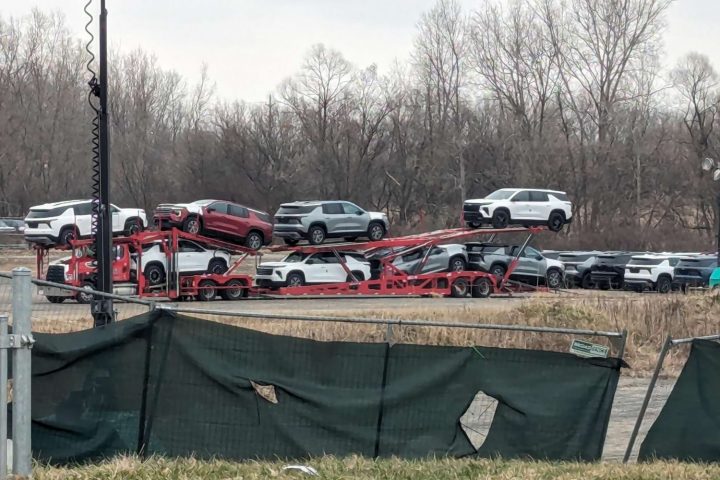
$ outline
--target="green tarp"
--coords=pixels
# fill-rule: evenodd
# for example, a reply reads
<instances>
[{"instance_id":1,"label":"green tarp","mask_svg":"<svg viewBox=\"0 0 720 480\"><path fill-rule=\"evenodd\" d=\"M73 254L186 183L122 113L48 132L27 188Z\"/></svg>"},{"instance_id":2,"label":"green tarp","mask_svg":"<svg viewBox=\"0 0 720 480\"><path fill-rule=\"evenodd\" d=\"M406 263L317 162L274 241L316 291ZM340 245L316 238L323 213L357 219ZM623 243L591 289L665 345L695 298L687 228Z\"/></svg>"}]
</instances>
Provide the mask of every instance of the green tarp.
<instances>
[{"instance_id":1,"label":"green tarp","mask_svg":"<svg viewBox=\"0 0 720 480\"><path fill-rule=\"evenodd\" d=\"M542 459L599 460L621 365L617 359L584 359L563 353L478 347L474 348L327 342L279 336L172 314L161 310L93 330L60 335L37 334L33 354L33 448L36 459L58 463L84 461L126 453L242 459L267 458L301 458L326 454L343 455L422 457L427 455L524 457ZM476 452L459 421L479 390L498 401L483 447Z\"/></svg>"},{"instance_id":2,"label":"green tarp","mask_svg":"<svg viewBox=\"0 0 720 480\"><path fill-rule=\"evenodd\" d=\"M638 461L649 461L656 458L686 461L720 462L720 343L703 340L695 340L692 344L690 355L674 387L658 417L650 429L640 448Z\"/></svg>"}]
</instances>

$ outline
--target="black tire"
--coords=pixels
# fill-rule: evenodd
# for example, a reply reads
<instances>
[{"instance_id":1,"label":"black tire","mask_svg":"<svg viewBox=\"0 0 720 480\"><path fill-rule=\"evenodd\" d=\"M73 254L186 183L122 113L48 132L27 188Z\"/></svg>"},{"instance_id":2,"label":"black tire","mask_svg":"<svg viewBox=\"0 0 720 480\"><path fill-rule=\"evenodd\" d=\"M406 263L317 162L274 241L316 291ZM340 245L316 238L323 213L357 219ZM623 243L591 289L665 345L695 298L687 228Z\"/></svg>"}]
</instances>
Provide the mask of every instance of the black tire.
<instances>
[{"instance_id":1,"label":"black tire","mask_svg":"<svg viewBox=\"0 0 720 480\"><path fill-rule=\"evenodd\" d=\"M290 272L286 278L286 287L297 287L305 285L305 280L303 274L299 272Z\"/></svg>"},{"instance_id":2,"label":"black tire","mask_svg":"<svg viewBox=\"0 0 720 480\"><path fill-rule=\"evenodd\" d=\"M228 271L228 267L226 261L223 259L214 258L209 261L207 272L208 274L212 274L221 275Z\"/></svg>"},{"instance_id":3,"label":"black tire","mask_svg":"<svg viewBox=\"0 0 720 480\"><path fill-rule=\"evenodd\" d=\"M352 237L344 237L344 240L347 242L352 242L356 241L358 237L354 236Z\"/></svg>"},{"instance_id":4,"label":"black tire","mask_svg":"<svg viewBox=\"0 0 720 480\"><path fill-rule=\"evenodd\" d=\"M464 278L457 278L452 284L450 288L450 293L451 297L456 298L462 298L467 297L468 293L470 292L470 288L468 280Z\"/></svg>"},{"instance_id":5,"label":"black tire","mask_svg":"<svg viewBox=\"0 0 720 480\"><path fill-rule=\"evenodd\" d=\"M589 274L585 274L582 278L581 283L581 287L584 289L594 289L596 286L592 280L591 275Z\"/></svg>"},{"instance_id":6,"label":"black tire","mask_svg":"<svg viewBox=\"0 0 720 480\"><path fill-rule=\"evenodd\" d=\"M511 220L510 214L507 210L503 209L498 209L494 211L492 218L492 226L496 229L500 229L507 228Z\"/></svg>"},{"instance_id":7,"label":"black tire","mask_svg":"<svg viewBox=\"0 0 720 480\"><path fill-rule=\"evenodd\" d=\"M52 296L48 296L46 297L49 302L55 304L59 304L63 303L66 298L67 297Z\"/></svg>"},{"instance_id":8,"label":"black tire","mask_svg":"<svg viewBox=\"0 0 720 480\"><path fill-rule=\"evenodd\" d=\"M457 256L450 259L448 269L449 272L458 272L466 270L467 264L463 257Z\"/></svg>"},{"instance_id":9,"label":"black tire","mask_svg":"<svg viewBox=\"0 0 720 480\"><path fill-rule=\"evenodd\" d=\"M660 276L656 285L656 289L659 293L666 294L670 292L672 285L672 281L669 277L665 276Z\"/></svg>"},{"instance_id":10,"label":"black tire","mask_svg":"<svg viewBox=\"0 0 720 480\"><path fill-rule=\"evenodd\" d=\"M308 240L311 245L320 245L324 243L326 238L326 232L324 228L320 225L316 225L309 228L308 234Z\"/></svg>"},{"instance_id":11,"label":"black tire","mask_svg":"<svg viewBox=\"0 0 720 480\"><path fill-rule=\"evenodd\" d=\"M214 281L207 279L203 279L198 284L198 290L197 299L201 301L210 301L214 300L217 295L217 285Z\"/></svg>"},{"instance_id":12,"label":"black tire","mask_svg":"<svg viewBox=\"0 0 720 480\"><path fill-rule=\"evenodd\" d=\"M284 243L289 246L293 246L297 245L299 240L291 238L284 238Z\"/></svg>"},{"instance_id":13,"label":"black tire","mask_svg":"<svg viewBox=\"0 0 720 480\"><path fill-rule=\"evenodd\" d=\"M486 298L490 296L493 291L492 283L490 279L485 277L481 277L476 279L472 287L471 293L473 298Z\"/></svg>"},{"instance_id":14,"label":"black tire","mask_svg":"<svg viewBox=\"0 0 720 480\"><path fill-rule=\"evenodd\" d=\"M491 266L489 274L496 276L494 277L504 277L507 270L505 266L501 264L496 264Z\"/></svg>"},{"instance_id":15,"label":"black tire","mask_svg":"<svg viewBox=\"0 0 720 480\"><path fill-rule=\"evenodd\" d=\"M130 236L134 235L143 231L143 225L141 219L137 218L133 218L126 221L124 231L125 236Z\"/></svg>"},{"instance_id":16,"label":"black tire","mask_svg":"<svg viewBox=\"0 0 720 480\"><path fill-rule=\"evenodd\" d=\"M477 222L465 222L467 227L474 229L480 228L482 225L481 223Z\"/></svg>"},{"instance_id":17,"label":"black tire","mask_svg":"<svg viewBox=\"0 0 720 480\"><path fill-rule=\"evenodd\" d=\"M264 243L264 237L262 233L257 231L250 231L244 241L246 247L252 250L258 251L263 247Z\"/></svg>"},{"instance_id":18,"label":"black tire","mask_svg":"<svg viewBox=\"0 0 720 480\"><path fill-rule=\"evenodd\" d=\"M385 229L381 223L375 222L371 222L369 225L367 234L370 241L377 241L382 240L385 234Z\"/></svg>"},{"instance_id":19,"label":"black tire","mask_svg":"<svg viewBox=\"0 0 720 480\"><path fill-rule=\"evenodd\" d=\"M562 272L559 269L553 268L546 271L546 284L548 288L555 290L559 289L563 287L563 280L564 280Z\"/></svg>"},{"instance_id":20,"label":"black tire","mask_svg":"<svg viewBox=\"0 0 720 480\"><path fill-rule=\"evenodd\" d=\"M576 286L574 277L570 277L566 276L564 282L564 288L567 289L574 289Z\"/></svg>"},{"instance_id":21,"label":"black tire","mask_svg":"<svg viewBox=\"0 0 720 480\"><path fill-rule=\"evenodd\" d=\"M548 219L548 227L550 231L557 232L561 231L565 223L565 216L562 212L552 211Z\"/></svg>"},{"instance_id":22,"label":"black tire","mask_svg":"<svg viewBox=\"0 0 720 480\"><path fill-rule=\"evenodd\" d=\"M80 304L89 304L94 300L94 295L90 292L78 292L76 296L76 301ZM85 290L94 290L94 285L90 282L85 282L82 287Z\"/></svg>"},{"instance_id":23,"label":"black tire","mask_svg":"<svg viewBox=\"0 0 720 480\"><path fill-rule=\"evenodd\" d=\"M187 217L183 223L182 228L183 231L192 234L200 234L202 231L202 222L199 217L195 215L192 215Z\"/></svg>"},{"instance_id":24,"label":"black tire","mask_svg":"<svg viewBox=\"0 0 720 480\"><path fill-rule=\"evenodd\" d=\"M64 227L61 231L59 235L58 240L59 244L63 246L71 246L70 242L78 239L77 230L73 227Z\"/></svg>"},{"instance_id":25,"label":"black tire","mask_svg":"<svg viewBox=\"0 0 720 480\"><path fill-rule=\"evenodd\" d=\"M162 284L165 280L165 271L161 264L156 263L152 263L146 266L143 273L145 278L146 284L150 286L154 286Z\"/></svg>"},{"instance_id":26,"label":"black tire","mask_svg":"<svg viewBox=\"0 0 720 480\"><path fill-rule=\"evenodd\" d=\"M362 272L357 271L353 271L352 273L356 280L359 281L363 281L365 280L364 275ZM353 281L350 275L348 275L345 282L349 283Z\"/></svg>"},{"instance_id":27,"label":"black tire","mask_svg":"<svg viewBox=\"0 0 720 480\"><path fill-rule=\"evenodd\" d=\"M246 287L245 283L237 279L233 279L224 284L224 288L220 289L220 295L224 300L233 301L239 300L247 296L247 289L242 287Z\"/></svg>"}]
</instances>

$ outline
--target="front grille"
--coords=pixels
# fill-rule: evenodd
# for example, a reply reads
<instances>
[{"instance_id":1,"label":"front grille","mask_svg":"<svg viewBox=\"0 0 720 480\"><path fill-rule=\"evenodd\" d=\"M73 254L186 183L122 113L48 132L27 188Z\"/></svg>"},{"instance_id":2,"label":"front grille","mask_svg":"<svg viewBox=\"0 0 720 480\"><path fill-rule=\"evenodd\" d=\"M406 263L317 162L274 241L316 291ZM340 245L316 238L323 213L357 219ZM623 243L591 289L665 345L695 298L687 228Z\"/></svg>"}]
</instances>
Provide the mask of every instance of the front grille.
<instances>
[{"instance_id":1,"label":"front grille","mask_svg":"<svg viewBox=\"0 0 720 480\"><path fill-rule=\"evenodd\" d=\"M270 276L273 274L273 269L271 268L257 268L256 273L257 275Z\"/></svg>"},{"instance_id":2,"label":"front grille","mask_svg":"<svg viewBox=\"0 0 720 480\"><path fill-rule=\"evenodd\" d=\"M479 212L480 208L480 205L474 204L464 204L463 207L463 211L466 212Z\"/></svg>"},{"instance_id":3,"label":"front grille","mask_svg":"<svg viewBox=\"0 0 720 480\"><path fill-rule=\"evenodd\" d=\"M27 227L32 229L37 228L38 228L39 224L39 222L27 222Z\"/></svg>"},{"instance_id":4,"label":"front grille","mask_svg":"<svg viewBox=\"0 0 720 480\"><path fill-rule=\"evenodd\" d=\"M156 214L167 214L172 213L173 209L174 211L175 209L171 207L157 207L155 211Z\"/></svg>"},{"instance_id":5,"label":"front grille","mask_svg":"<svg viewBox=\"0 0 720 480\"><path fill-rule=\"evenodd\" d=\"M61 283L65 283L65 268L61 265L50 265L47 271L46 280L50 282Z\"/></svg>"}]
</instances>

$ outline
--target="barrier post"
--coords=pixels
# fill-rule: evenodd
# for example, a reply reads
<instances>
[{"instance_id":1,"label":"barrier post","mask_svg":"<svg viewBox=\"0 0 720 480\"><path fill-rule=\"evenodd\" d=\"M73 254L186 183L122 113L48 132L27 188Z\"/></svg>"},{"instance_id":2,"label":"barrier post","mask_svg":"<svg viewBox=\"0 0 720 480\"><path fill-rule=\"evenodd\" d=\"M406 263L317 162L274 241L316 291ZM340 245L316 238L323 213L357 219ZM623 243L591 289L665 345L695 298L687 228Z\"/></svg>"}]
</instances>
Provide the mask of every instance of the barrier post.
<instances>
[{"instance_id":1,"label":"barrier post","mask_svg":"<svg viewBox=\"0 0 720 480\"><path fill-rule=\"evenodd\" d=\"M13 323L13 334L8 336L13 353L13 412L12 416L13 462L12 472L19 478L29 478L31 474L31 374L31 348L34 341L31 332L31 313L32 305L31 272L28 268L17 268L12 271L13 290L12 295Z\"/></svg>"},{"instance_id":2,"label":"barrier post","mask_svg":"<svg viewBox=\"0 0 720 480\"><path fill-rule=\"evenodd\" d=\"M8 454L7 447L8 443L7 438L7 425L8 421L7 414L8 371L7 348L0 348L0 479L5 479L7 475L7 462ZM0 340L4 343L8 337L8 316L4 314L0 316Z\"/></svg>"}]
</instances>

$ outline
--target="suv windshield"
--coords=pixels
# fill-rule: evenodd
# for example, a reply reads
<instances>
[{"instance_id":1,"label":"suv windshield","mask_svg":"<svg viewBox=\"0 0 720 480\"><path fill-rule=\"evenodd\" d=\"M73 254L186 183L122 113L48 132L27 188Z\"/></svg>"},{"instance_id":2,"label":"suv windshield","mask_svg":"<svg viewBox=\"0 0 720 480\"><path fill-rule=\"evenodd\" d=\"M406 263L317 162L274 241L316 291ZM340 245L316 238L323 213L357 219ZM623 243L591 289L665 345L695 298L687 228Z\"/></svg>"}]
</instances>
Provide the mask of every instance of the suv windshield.
<instances>
[{"instance_id":1,"label":"suv windshield","mask_svg":"<svg viewBox=\"0 0 720 480\"><path fill-rule=\"evenodd\" d=\"M516 191L506 190L498 190L485 197L486 199L497 200L502 200L509 199L515 192Z\"/></svg>"},{"instance_id":2,"label":"suv windshield","mask_svg":"<svg viewBox=\"0 0 720 480\"><path fill-rule=\"evenodd\" d=\"M306 214L310 213L315 210L318 206L281 206L276 214L277 215L289 215Z\"/></svg>"},{"instance_id":3,"label":"suv windshield","mask_svg":"<svg viewBox=\"0 0 720 480\"><path fill-rule=\"evenodd\" d=\"M300 252L293 252L284 259L283 261L287 263L297 263L301 262L306 258L308 254L304 254Z\"/></svg>"}]
</instances>

